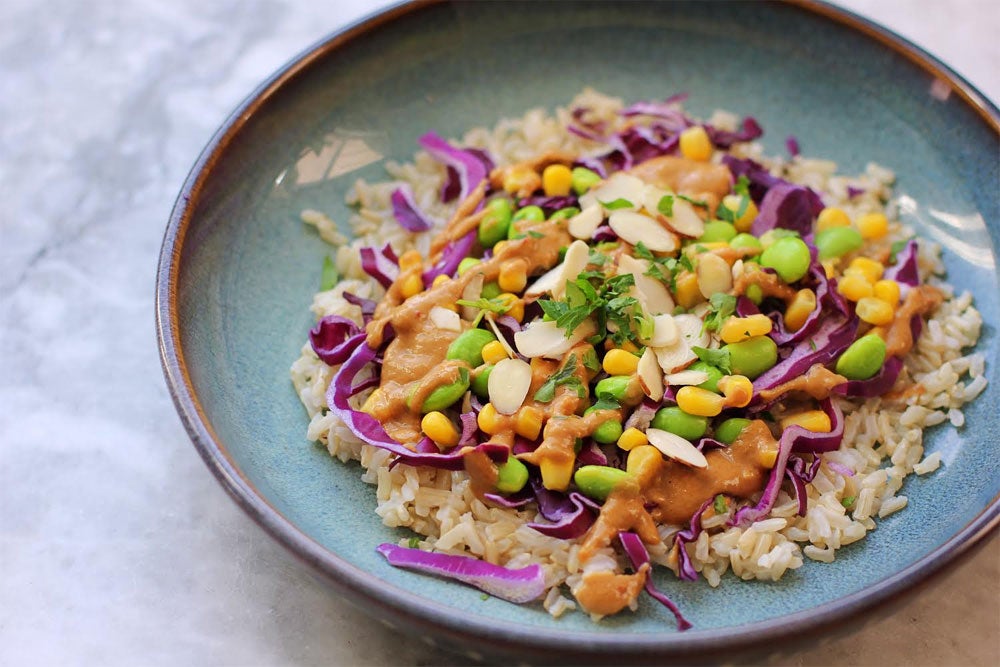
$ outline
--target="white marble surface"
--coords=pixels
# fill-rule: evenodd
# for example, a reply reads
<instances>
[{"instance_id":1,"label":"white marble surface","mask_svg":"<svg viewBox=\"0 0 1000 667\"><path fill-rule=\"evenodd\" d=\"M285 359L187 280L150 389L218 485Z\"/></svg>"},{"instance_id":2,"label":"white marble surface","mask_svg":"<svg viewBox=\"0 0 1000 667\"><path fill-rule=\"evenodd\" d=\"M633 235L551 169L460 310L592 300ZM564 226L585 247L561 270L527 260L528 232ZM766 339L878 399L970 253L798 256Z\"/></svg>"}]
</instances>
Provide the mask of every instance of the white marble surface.
<instances>
[{"instance_id":1,"label":"white marble surface","mask_svg":"<svg viewBox=\"0 0 1000 667\"><path fill-rule=\"evenodd\" d=\"M161 235L176 193L197 153L232 107L265 76L324 34L384 3L379 1L203 0L141 1L3 0L0 4L0 575L0 665L305 665L400 665L461 664L461 660L389 633L314 581L228 499L193 450L168 397L158 362L153 329L153 280ZM1000 662L1000 541L994 537L977 555L888 615L877 616L859 633L784 657L784 664L994 665ZM885 23L943 58L995 100L1000 99L1000 12L989 0L903 1L845 0L844 4Z\"/></svg>"}]
</instances>

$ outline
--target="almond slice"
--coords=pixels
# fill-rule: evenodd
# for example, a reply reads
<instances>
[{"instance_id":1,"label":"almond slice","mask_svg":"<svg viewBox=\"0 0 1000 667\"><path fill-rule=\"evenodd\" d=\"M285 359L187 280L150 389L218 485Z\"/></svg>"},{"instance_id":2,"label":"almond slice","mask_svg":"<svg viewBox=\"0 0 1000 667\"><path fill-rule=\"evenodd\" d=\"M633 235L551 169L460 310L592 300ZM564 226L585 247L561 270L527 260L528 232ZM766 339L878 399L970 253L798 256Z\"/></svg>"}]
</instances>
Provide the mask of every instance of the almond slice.
<instances>
[{"instance_id":1,"label":"almond slice","mask_svg":"<svg viewBox=\"0 0 1000 667\"><path fill-rule=\"evenodd\" d=\"M616 210L609 215L609 225L621 239L633 245L642 242L649 250L657 252L672 252L678 248L679 244L677 236L651 217L629 210Z\"/></svg>"},{"instance_id":2,"label":"almond slice","mask_svg":"<svg viewBox=\"0 0 1000 667\"><path fill-rule=\"evenodd\" d=\"M680 333L680 337L690 346L707 347L710 341L710 336L707 331L703 331L703 322L701 317L688 313L674 316L674 321L678 328Z\"/></svg>"},{"instance_id":3,"label":"almond slice","mask_svg":"<svg viewBox=\"0 0 1000 667\"><path fill-rule=\"evenodd\" d=\"M575 238L583 240L588 240L592 238L594 232L604 219L604 212L600 204L594 203L584 209L578 214L574 216L568 221L567 228L570 234Z\"/></svg>"},{"instance_id":4,"label":"almond slice","mask_svg":"<svg viewBox=\"0 0 1000 667\"><path fill-rule=\"evenodd\" d=\"M653 332L651 337L643 343L649 346L655 348L671 346L679 340L680 336L679 330L672 316L668 314L661 314L653 317Z\"/></svg>"},{"instance_id":5,"label":"almond slice","mask_svg":"<svg viewBox=\"0 0 1000 667\"><path fill-rule=\"evenodd\" d=\"M514 334L514 341L518 352L528 358L541 357L559 359L576 344L595 333L596 328L593 322L587 319L567 337L565 331L556 325L555 321L534 320L525 329Z\"/></svg>"},{"instance_id":6,"label":"almond slice","mask_svg":"<svg viewBox=\"0 0 1000 667\"><path fill-rule=\"evenodd\" d=\"M637 373L640 385L647 396L652 400L658 402L663 399L664 391L663 372L657 360L655 352L651 348L647 347L640 358L637 369Z\"/></svg>"},{"instance_id":7,"label":"almond slice","mask_svg":"<svg viewBox=\"0 0 1000 667\"><path fill-rule=\"evenodd\" d=\"M496 410L501 414L512 415L522 406L531 384L531 369L529 363L517 358L500 360L490 374L488 381L488 393L490 401Z\"/></svg>"},{"instance_id":8,"label":"almond slice","mask_svg":"<svg viewBox=\"0 0 1000 667\"><path fill-rule=\"evenodd\" d=\"M606 204L619 200L624 200L632 204L629 208L633 210L637 209L642 205L645 188L645 182L634 176L621 172L617 172L595 188L593 188L579 198L581 209L585 209L595 204Z\"/></svg>"},{"instance_id":9,"label":"almond slice","mask_svg":"<svg viewBox=\"0 0 1000 667\"><path fill-rule=\"evenodd\" d=\"M673 312L675 304L666 286L658 280L645 274L649 269L649 261L622 254L618 262L618 275L631 273L634 279L634 286L630 291L630 295L639 300L645 312L654 315Z\"/></svg>"},{"instance_id":10,"label":"almond slice","mask_svg":"<svg viewBox=\"0 0 1000 667\"><path fill-rule=\"evenodd\" d=\"M487 312L484 317L497 339L504 349L508 357L515 357L516 354L499 329L499 328L495 321L493 313Z\"/></svg>"},{"instance_id":11,"label":"almond slice","mask_svg":"<svg viewBox=\"0 0 1000 667\"><path fill-rule=\"evenodd\" d=\"M484 274L479 272L468 282L463 290L462 299L469 301L476 301L481 297L484 280ZM471 321L478 315L479 309L468 306L461 306L461 317Z\"/></svg>"},{"instance_id":12,"label":"almond slice","mask_svg":"<svg viewBox=\"0 0 1000 667\"><path fill-rule=\"evenodd\" d=\"M677 386L700 385L708 380L708 374L703 371L689 370L685 370L667 375L664 379L665 383L670 386Z\"/></svg>"},{"instance_id":13,"label":"almond slice","mask_svg":"<svg viewBox=\"0 0 1000 667\"><path fill-rule=\"evenodd\" d=\"M556 299L560 299L564 295L566 282L575 280L585 269L589 262L590 250L586 242L580 240L576 240L568 247L562 264L563 270L561 278L551 290L552 296Z\"/></svg>"},{"instance_id":14,"label":"almond slice","mask_svg":"<svg viewBox=\"0 0 1000 667\"><path fill-rule=\"evenodd\" d=\"M649 443L667 457L693 467L706 468L708 464L704 454L687 440L675 434L655 428L649 428L646 432Z\"/></svg>"},{"instance_id":15,"label":"almond slice","mask_svg":"<svg viewBox=\"0 0 1000 667\"><path fill-rule=\"evenodd\" d=\"M461 331L461 318L457 312L440 306L434 306L429 313L429 317L432 323L439 329L453 331Z\"/></svg>"},{"instance_id":16,"label":"almond slice","mask_svg":"<svg viewBox=\"0 0 1000 667\"><path fill-rule=\"evenodd\" d=\"M704 223L698 215L693 206L685 200L675 197L673 202L672 215L667 219L670 227L680 234L687 237L696 238L700 237L704 232Z\"/></svg>"},{"instance_id":17,"label":"almond slice","mask_svg":"<svg viewBox=\"0 0 1000 667\"><path fill-rule=\"evenodd\" d=\"M652 348L656 355L658 363L665 374L671 374L685 368L695 361L697 357L692 351L682 336L674 344L666 347Z\"/></svg>"},{"instance_id":18,"label":"almond slice","mask_svg":"<svg viewBox=\"0 0 1000 667\"><path fill-rule=\"evenodd\" d=\"M700 292L706 299L717 293L727 293L732 289L733 285L732 269L727 262L719 256L712 253L705 253L699 256L696 272Z\"/></svg>"}]
</instances>

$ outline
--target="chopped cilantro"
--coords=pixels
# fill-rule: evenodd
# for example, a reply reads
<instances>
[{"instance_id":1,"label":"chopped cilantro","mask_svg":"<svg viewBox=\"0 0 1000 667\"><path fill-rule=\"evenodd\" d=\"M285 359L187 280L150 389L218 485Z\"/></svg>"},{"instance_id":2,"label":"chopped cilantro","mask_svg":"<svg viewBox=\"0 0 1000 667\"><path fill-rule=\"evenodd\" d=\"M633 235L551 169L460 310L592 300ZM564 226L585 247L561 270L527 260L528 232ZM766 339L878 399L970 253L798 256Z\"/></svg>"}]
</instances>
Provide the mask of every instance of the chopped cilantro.
<instances>
[{"instance_id":1,"label":"chopped cilantro","mask_svg":"<svg viewBox=\"0 0 1000 667\"><path fill-rule=\"evenodd\" d=\"M721 292L717 292L710 297L709 301L711 309L704 321L702 331L718 331L726 319L735 313L737 300L735 296Z\"/></svg>"},{"instance_id":2,"label":"chopped cilantro","mask_svg":"<svg viewBox=\"0 0 1000 667\"><path fill-rule=\"evenodd\" d=\"M489 599L490 597L490 595L486 593L482 593L479 598L483 601L485 601Z\"/></svg>"},{"instance_id":3,"label":"chopped cilantro","mask_svg":"<svg viewBox=\"0 0 1000 667\"><path fill-rule=\"evenodd\" d=\"M415 536L409 538L407 543L409 548L419 548L420 538Z\"/></svg>"},{"instance_id":4,"label":"chopped cilantro","mask_svg":"<svg viewBox=\"0 0 1000 667\"><path fill-rule=\"evenodd\" d=\"M576 354L571 354L561 369L551 376L534 394L534 400L545 403L552 401L555 395L556 387L564 385L574 389L581 398L586 396L586 389L580 379L576 374L577 366Z\"/></svg>"},{"instance_id":5,"label":"chopped cilantro","mask_svg":"<svg viewBox=\"0 0 1000 667\"><path fill-rule=\"evenodd\" d=\"M673 215L674 196L667 194L661 197L657 205L657 210L665 216L670 217Z\"/></svg>"},{"instance_id":6,"label":"chopped cilantro","mask_svg":"<svg viewBox=\"0 0 1000 667\"><path fill-rule=\"evenodd\" d=\"M746 175L740 175L735 184L733 189L734 193L744 197L750 197L749 188L750 181Z\"/></svg>"},{"instance_id":7,"label":"chopped cilantro","mask_svg":"<svg viewBox=\"0 0 1000 667\"><path fill-rule=\"evenodd\" d=\"M584 366L584 367L593 372L599 371L601 367L600 361L598 359L596 353L593 349L587 349L584 353L581 362Z\"/></svg>"},{"instance_id":8,"label":"chopped cilantro","mask_svg":"<svg viewBox=\"0 0 1000 667\"><path fill-rule=\"evenodd\" d=\"M598 201L606 210L616 210L626 208L633 208L634 204L628 200L623 198L618 198L608 202Z\"/></svg>"},{"instance_id":9,"label":"chopped cilantro","mask_svg":"<svg viewBox=\"0 0 1000 667\"><path fill-rule=\"evenodd\" d=\"M591 407L592 410L616 410L621 407L619 403L610 392L603 392L598 396L598 400Z\"/></svg>"},{"instance_id":10,"label":"chopped cilantro","mask_svg":"<svg viewBox=\"0 0 1000 667\"><path fill-rule=\"evenodd\" d=\"M601 272L585 272L572 281L567 281L564 299L559 301L541 300L537 301L545 314L566 332L567 338L586 318L594 316L598 330L598 340L603 339L609 323L615 324L610 334L613 342L620 343L636 337L633 329L637 324L636 320L642 313L635 298L626 294L634 284L634 278L630 273L607 278Z\"/></svg>"},{"instance_id":11,"label":"chopped cilantro","mask_svg":"<svg viewBox=\"0 0 1000 667\"><path fill-rule=\"evenodd\" d=\"M817 346L814 340L810 338L809 343L811 350L815 351L817 350Z\"/></svg>"},{"instance_id":12,"label":"chopped cilantro","mask_svg":"<svg viewBox=\"0 0 1000 667\"><path fill-rule=\"evenodd\" d=\"M745 213L749 206L750 200L749 196L745 195L740 197L740 202L736 211L731 210L730 208L721 203L718 208L716 214L719 219L735 224Z\"/></svg>"},{"instance_id":13,"label":"chopped cilantro","mask_svg":"<svg viewBox=\"0 0 1000 667\"><path fill-rule=\"evenodd\" d=\"M606 264L609 260L608 256L594 249L591 249L589 255L588 260L588 264L598 266L602 266Z\"/></svg>"},{"instance_id":14,"label":"chopped cilantro","mask_svg":"<svg viewBox=\"0 0 1000 667\"><path fill-rule=\"evenodd\" d=\"M729 350L725 349L712 349L696 346L692 346L692 350L701 361L718 368L727 374L731 373L731 363Z\"/></svg>"},{"instance_id":15,"label":"chopped cilantro","mask_svg":"<svg viewBox=\"0 0 1000 667\"><path fill-rule=\"evenodd\" d=\"M728 504L726 498L723 494L717 494L713 502L713 508L716 514L722 514L728 510Z\"/></svg>"},{"instance_id":16,"label":"chopped cilantro","mask_svg":"<svg viewBox=\"0 0 1000 667\"><path fill-rule=\"evenodd\" d=\"M895 242L890 246L889 263L894 265L896 262L898 253L904 249L912 237L906 239L902 239Z\"/></svg>"},{"instance_id":17,"label":"chopped cilantro","mask_svg":"<svg viewBox=\"0 0 1000 667\"><path fill-rule=\"evenodd\" d=\"M481 297L479 299L473 300L467 300L461 299L456 301L457 305L470 307L499 314L505 314L510 308L510 304L500 298L488 299Z\"/></svg>"},{"instance_id":18,"label":"chopped cilantro","mask_svg":"<svg viewBox=\"0 0 1000 667\"><path fill-rule=\"evenodd\" d=\"M697 200L690 197L684 195L678 194L677 197L686 201L695 206L704 208L708 208L708 203L703 200Z\"/></svg>"},{"instance_id":19,"label":"chopped cilantro","mask_svg":"<svg viewBox=\"0 0 1000 667\"><path fill-rule=\"evenodd\" d=\"M544 238L544 234L541 234L543 233L536 231L532 230L527 232L528 236L532 238L540 239Z\"/></svg>"},{"instance_id":20,"label":"chopped cilantro","mask_svg":"<svg viewBox=\"0 0 1000 667\"><path fill-rule=\"evenodd\" d=\"M333 288L339 282L340 278L339 274L331 257L328 254L323 261L320 286L320 291L327 291Z\"/></svg>"},{"instance_id":21,"label":"chopped cilantro","mask_svg":"<svg viewBox=\"0 0 1000 667\"><path fill-rule=\"evenodd\" d=\"M848 508L854 505L856 498L853 496L849 496L841 499L841 503L843 507Z\"/></svg>"}]
</instances>

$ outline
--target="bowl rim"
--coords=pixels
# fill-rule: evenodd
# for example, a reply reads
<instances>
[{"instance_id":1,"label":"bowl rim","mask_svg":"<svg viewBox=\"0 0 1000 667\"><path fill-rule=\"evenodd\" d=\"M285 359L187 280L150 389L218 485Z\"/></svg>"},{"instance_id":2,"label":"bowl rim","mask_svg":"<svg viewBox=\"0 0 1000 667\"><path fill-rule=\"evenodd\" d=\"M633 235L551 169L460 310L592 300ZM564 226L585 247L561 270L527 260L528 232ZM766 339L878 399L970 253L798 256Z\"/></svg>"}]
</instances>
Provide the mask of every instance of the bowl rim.
<instances>
[{"instance_id":1,"label":"bowl rim","mask_svg":"<svg viewBox=\"0 0 1000 667\"><path fill-rule=\"evenodd\" d=\"M430 7L449 4L450 0L420 0L401 2L365 16L309 46L254 89L225 120L206 145L187 176L173 208L163 238L156 275L155 322L161 364L170 394L187 432L199 454L225 490L246 513L271 536L366 611L391 625L399 624L414 632L429 632L457 644L547 655L558 649L563 656L678 656L745 649L827 627L858 613L886 603L918 586L970 549L1000 525L1000 495L995 496L986 508L942 545L895 574L862 591L808 609L764 621L729 628L655 634L597 634L568 630L541 630L506 621L482 621L464 616L457 610L378 579L321 546L292 523L262 496L242 473L215 432L193 386L184 357L179 326L177 286L184 241L202 190L222 155L255 114L290 81L374 29ZM783 0L783 4L853 29L881 43L944 82L990 126L1000 135L1000 112L992 102L954 70L913 43L877 23L830 3L805 0Z\"/></svg>"}]
</instances>

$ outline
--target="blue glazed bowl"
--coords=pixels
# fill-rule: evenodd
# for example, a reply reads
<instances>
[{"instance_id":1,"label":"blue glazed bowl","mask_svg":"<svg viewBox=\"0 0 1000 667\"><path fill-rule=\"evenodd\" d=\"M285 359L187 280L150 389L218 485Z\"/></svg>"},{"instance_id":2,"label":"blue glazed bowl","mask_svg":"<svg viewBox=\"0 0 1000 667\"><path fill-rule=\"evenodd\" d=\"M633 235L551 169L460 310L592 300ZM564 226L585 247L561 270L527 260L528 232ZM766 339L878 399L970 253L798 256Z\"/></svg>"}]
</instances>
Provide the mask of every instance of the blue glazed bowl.
<instances>
[{"instance_id":1,"label":"blue glazed bowl","mask_svg":"<svg viewBox=\"0 0 1000 667\"><path fill-rule=\"evenodd\" d=\"M998 273L998 110L940 62L878 27L828 6L761 3L439 3L400 6L345 30L306 52L254 92L210 142L183 188L166 231L156 287L159 342L168 385L197 449L234 499L271 534L355 601L386 622L453 643L568 660L679 657L767 644L844 620L915 585L964 551L999 522L1000 467L990 434L998 432ZM755 116L770 133L763 139L769 153L779 153L786 134L797 135L807 154L835 159L845 173L858 172L871 160L898 172L897 194L913 198L904 220L943 245L950 279L959 290L971 290L987 324L978 348L987 355L989 388L966 412L969 428L935 427L927 438L928 451L941 451L945 465L932 475L907 481L908 509L884 520L865 542L842 550L833 564L808 563L776 583L726 581L720 588L658 579L694 624L694 630L678 634L666 612L645 599L639 610L593 624L583 613L553 619L537 606L519 607L456 584L391 568L373 549L402 535L376 518L374 490L360 481L358 465L342 465L304 439L307 419L287 376L313 322L308 308L327 247L297 217L304 207L325 210L338 222L349 219L343 196L355 179L383 180L386 159L406 160L427 129L449 137L538 106L560 106L586 85L629 100L656 99L687 90L691 112L702 116L719 107Z\"/></svg>"}]
</instances>

